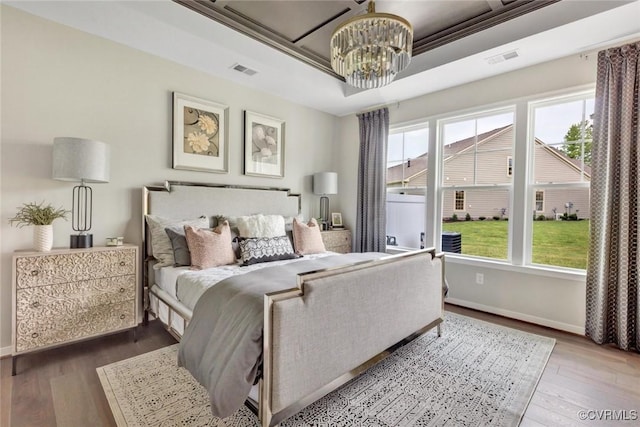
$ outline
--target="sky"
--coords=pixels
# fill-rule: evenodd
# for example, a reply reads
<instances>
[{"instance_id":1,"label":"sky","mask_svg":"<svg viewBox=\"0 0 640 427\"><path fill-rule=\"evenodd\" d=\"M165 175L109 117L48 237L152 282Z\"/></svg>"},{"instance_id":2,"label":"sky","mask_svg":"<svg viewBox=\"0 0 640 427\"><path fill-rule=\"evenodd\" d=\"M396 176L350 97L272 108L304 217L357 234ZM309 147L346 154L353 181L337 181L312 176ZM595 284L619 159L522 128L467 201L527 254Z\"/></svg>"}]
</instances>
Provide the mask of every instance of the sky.
<instances>
[{"instance_id":1,"label":"sky","mask_svg":"<svg viewBox=\"0 0 640 427\"><path fill-rule=\"evenodd\" d=\"M536 107L534 116L535 136L548 144L558 144L563 142L565 135L572 124L579 123L583 116L583 101L579 100L560 104ZM422 129L404 133L404 144L405 158L413 158L425 153L427 149L427 143L428 133L426 129ZM445 124L444 144L448 144L474 135L477 120L474 119ZM513 123L513 112L505 113L477 119L478 133L489 131ZM403 148L402 134L391 134L389 138L388 159L401 161ZM594 112L594 101L592 97L584 103L584 114L587 119Z\"/></svg>"}]
</instances>

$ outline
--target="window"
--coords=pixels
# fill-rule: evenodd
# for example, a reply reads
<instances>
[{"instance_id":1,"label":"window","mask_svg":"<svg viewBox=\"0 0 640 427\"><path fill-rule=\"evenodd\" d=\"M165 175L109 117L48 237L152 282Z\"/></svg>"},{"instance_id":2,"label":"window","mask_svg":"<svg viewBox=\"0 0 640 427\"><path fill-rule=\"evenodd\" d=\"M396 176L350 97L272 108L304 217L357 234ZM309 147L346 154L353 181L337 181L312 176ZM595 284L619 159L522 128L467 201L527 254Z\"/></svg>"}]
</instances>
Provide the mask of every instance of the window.
<instances>
[{"instance_id":1,"label":"window","mask_svg":"<svg viewBox=\"0 0 640 427\"><path fill-rule=\"evenodd\" d=\"M387 244L392 247L419 248L421 244L421 234L425 232L425 221L426 217L425 194L427 183L427 174L428 128L425 124L415 126L392 129L388 138L387 155Z\"/></svg>"},{"instance_id":2,"label":"window","mask_svg":"<svg viewBox=\"0 0 640 427\"><path fill-rule=\"evenodd\" d=\"M463 191L455 191L455 198L454 202L455 204L454 209L458 211L460 211L464 210L465 206L465 192Z\"/></svg>"},{"instance_id":3,"label":"window","mask_svg":"<svg viewBox=\"0 0 640 427\"><path fill-rule=\"evenodd\" d=\"M462 244L462 254L490 258L509 259L509 227L508 214L511 203L511 192L513 168L512 162L514 138L514 112L511 107L498 110L480 113L441 121L439 126L442 148L442 232L460 232ZM503 173L507 165L507 174Z\"/></svg>"},{"instance_id":4,"label":"window","mask_svg":"<svg viewBox=\"0 0 640 427\"><path fill-rule=\"evenodd\" d=\"M535 195L535 208L536 212L544 212L544 191L542 190L536 190Z\"/></svg>"},{"instance_id":5,"label":"window","mask_svg":"<svg viewBox=\"0 0 640 427\"><path fill-rule=\"evenodd\" d=\"M499 260L519 266L547 267L556 270L566 268L585 270L588 250L592 128L591 122L594 109L594 90L586 90L561 96L520 99L514 103L500 107L426 119L423 125L394 129L389 139L389 147L398 146L400 151L389 157L389 168L396 167L396 180L388 183L388 234L404 236L396 240L406 247L419 247L420 230L425 229L425 245L437 245L444 232L459 233L461 238L461 255ZM420 150L410 153L409 137L422 131ZM427 170L427 148L437 152L437 158L431 158L431 164L440 166ZM413 168L420 162L424 162L424 176ZM428 125L437 140L428 141ZM427 191L427 182L433 182L433 191ZM425 200L437 206L425 205Z\"/></svg>"},{"instance_id":6,"label":"window","mask_svg":"<svg viewBox=\"0 0 640 427\"><path fill-rule=\"evenodd\" d=\"M531 225L530 253L527 260L531 263L583 269L586 269L589 234L590 187L592 128L591 118L594 111L594 97L592 92L578 94L530 103L533 131L529 143L533 160L533 166L529 178L529 189L537 215ZM540 221L550 218L554 221Z\"/></svg>"}]
</instances>

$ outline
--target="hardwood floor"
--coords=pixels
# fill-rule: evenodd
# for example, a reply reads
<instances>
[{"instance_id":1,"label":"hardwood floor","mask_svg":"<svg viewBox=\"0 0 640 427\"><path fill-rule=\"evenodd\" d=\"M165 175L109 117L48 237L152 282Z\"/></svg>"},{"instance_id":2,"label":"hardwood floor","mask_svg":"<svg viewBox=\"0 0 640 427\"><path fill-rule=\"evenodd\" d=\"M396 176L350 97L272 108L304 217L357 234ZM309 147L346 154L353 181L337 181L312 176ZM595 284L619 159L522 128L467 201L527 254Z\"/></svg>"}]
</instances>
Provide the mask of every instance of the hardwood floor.
<instances>
[{"instance_id":1,"label":"hardwood floor","mask_svg":"<svg viewBox=\"0 0 640 427\"><path fill-rule=\"evenodd\" d=\"M52 350L19 357L16 377L11 377L11 358L0 360L0 426L23 427L37 427L56 426L61 427L116 426L94 368L175 343L174 339L156 322L151 322L149 327L138 327L138 341L134 344L131 332L118 334ZM577 412L587 410L627 411L612 414L631 418L634 410L640 414L640 355L620 351L614 348L598 346L586 338L477 311L447 305L446 310L506 326L555 338L556 345L521 424L522 427L557 426L602 426L638 425L638 421L622 421L580 420ZM588 413L592 418L599 414Z\"/></svg>"}]
</instances>

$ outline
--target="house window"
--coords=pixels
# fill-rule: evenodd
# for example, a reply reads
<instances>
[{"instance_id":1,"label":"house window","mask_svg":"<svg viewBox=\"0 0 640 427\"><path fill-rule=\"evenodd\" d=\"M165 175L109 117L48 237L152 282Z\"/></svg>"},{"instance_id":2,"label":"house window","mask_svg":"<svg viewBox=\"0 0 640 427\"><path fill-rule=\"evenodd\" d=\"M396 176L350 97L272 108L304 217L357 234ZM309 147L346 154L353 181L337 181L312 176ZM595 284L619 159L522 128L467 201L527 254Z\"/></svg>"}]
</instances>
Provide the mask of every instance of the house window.
<instances>
[{"instance_id":1,"label":"house window","mask_svg":"<svg viewBox=\"0 0 640 427\"><path fill-rule=\"evenodd\" d=\"M464 210L465 206L465 192L463 191L455 191L454 209L458 211L460 211Z\"/></svg>"},{"instance_id":2,"label":"house window","mask_svg":"<svg viewBox=\"0 0 640 427\"><path fill-rule=\"evenodd\" d=\"M428 140L429 132L426 124L391 129L388 139L387 152L387 225L386 233L388 245L409 248L420 248L421 234L425 232L426 209L425 200L426 189Z\"/></svg>"},{"instance_id":3,"label":"house window","mask_svg":"<svg viewBox=\"0 0 640 427\"><path fill-rule=\"evenodd\" d=\"M544 212L544 191L542 190L537 190L535 193L535 208L536 212Z\"/></svg>"},{"instance_id":4,"label":"house window","mask_svg":"<svg viewBox=\"0 0 640 427\"><path fill-rule=\"evenodd\" d=\"M462 254L490 258L509 259L509 229L508 214L511 204L511 190L514 181L510 176L513 172L511 160L513 155L514 137L514 109L509 107L492 111L480 112L476 114L441 120L439 126L440 143L442 147L442 193L444 198L442 205L442 232L460 232L462 243ZM507 164L507 174L503 173ZM453 200L453 205L446 201Z\"/></svg>"},{"instance_id":5,"label":"house window","mask_svg":"<svg viewBox=\"0 0 640 427\"><path fill-rule=\"evenodd\" d=\"M533 264L539 264L582 269L586 269L589 235L589 227L592 127L591 118L594 112L594 99L593 92L584 93L532 102L530 106L533 130L533 137L529 144L533 165L530 172L528 190L539 220L549 218L558 221L554 224L547 221L531 221L531 239L527 261Z\"/></svg>"}]
</instances>

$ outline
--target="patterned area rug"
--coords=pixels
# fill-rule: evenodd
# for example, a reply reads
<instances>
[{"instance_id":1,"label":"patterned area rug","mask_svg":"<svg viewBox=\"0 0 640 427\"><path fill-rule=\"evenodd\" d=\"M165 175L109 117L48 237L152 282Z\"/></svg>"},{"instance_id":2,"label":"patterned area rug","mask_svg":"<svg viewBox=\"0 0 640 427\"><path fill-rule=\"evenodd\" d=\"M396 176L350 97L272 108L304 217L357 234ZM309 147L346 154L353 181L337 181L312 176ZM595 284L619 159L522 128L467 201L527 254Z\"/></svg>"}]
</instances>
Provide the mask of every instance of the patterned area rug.
<instances>
[{"instance_id":1,"label":"patterned area rug","mask_svg":"<svg viewBox=\"0 0 640 427\"><path fill-rule=\"evenodd\" d=\"M399 349L386 359L335 391L283 422L283 426L518 426L555 344L555 340L491 324L447 312L442 337L437 339L435 329ZM257 417L245 406L232 416L223 420L211 417L207 393L185 369L176 367L177 344L99 368L98 373L118 427L177 426L260 427Z\"/></svg>"}]
</instances>

